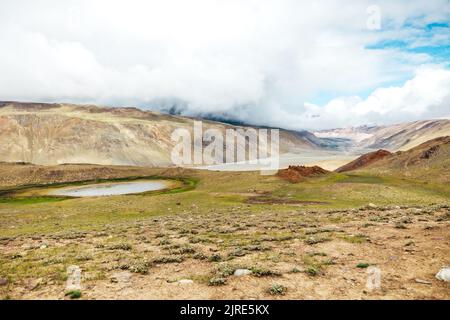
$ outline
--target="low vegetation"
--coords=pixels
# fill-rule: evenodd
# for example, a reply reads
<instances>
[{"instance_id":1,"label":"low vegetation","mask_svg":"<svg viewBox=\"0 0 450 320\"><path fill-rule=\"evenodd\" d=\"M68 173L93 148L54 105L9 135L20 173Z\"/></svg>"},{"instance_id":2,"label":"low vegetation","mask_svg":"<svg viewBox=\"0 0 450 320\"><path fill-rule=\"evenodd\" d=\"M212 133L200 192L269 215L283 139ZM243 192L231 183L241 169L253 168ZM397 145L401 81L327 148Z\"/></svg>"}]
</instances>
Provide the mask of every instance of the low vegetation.
<instances>
[{"instance_id":1,"label":"low vegetation","mask_svg":"<svg viewBox=\"0 0 450 320\"><path fill-rule=\"evenodd\" d=\"M141 175L181 180L186 189L136 195L90 198L59 199L55 201L32 201L12 195L0 202L0 297L5 299L64 298L68 266L77 265L82 271L82 292L68 294L66 298L95 299L130 298L267 299L281 297L291 299L350 298L449 298L448 286L434 279L434 274L444 265L449 263L450 190L444 183L435 188L421 181L393 177L364 174L329 173L304 179L299 183L292 183L275 176L262 176L257 173L230 173L173 169L149 169ZM382 270L383 291L371 293L365 289L367 275L365 269L373 264ZM433 283L426 286L415 283L414 278L424 279ZM264 201L247 201L262 197ZM34 189L45 181L37 181ZM22 191L31 189L18 187Z\"/></svg>"}]
</instances>

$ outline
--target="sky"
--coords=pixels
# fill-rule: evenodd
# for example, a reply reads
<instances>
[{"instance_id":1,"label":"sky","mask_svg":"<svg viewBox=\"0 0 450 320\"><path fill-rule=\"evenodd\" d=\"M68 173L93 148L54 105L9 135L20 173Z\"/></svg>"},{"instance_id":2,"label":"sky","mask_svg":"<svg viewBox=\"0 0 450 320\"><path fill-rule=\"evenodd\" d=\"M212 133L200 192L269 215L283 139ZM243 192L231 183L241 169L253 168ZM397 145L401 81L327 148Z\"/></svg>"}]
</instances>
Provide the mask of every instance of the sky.
<instances>
[{"instance_id":1,"label":"sky","mask_svg":"<svg viewBox=\"0 0 450 320\"><path fill-rule=\"evenodd\" d=\"M373 124L387 124L418 120L450 117L450 1L442 0L377 1L353 0L332 1L264 0L130 0L124 1L108 0L22 0L12 1L0 0L0 100L94 104L113 106L135 106L145 109L176 112L183 115L221 118L296 130L305 129L312 130Z\"/></svg>"}]
</instances>

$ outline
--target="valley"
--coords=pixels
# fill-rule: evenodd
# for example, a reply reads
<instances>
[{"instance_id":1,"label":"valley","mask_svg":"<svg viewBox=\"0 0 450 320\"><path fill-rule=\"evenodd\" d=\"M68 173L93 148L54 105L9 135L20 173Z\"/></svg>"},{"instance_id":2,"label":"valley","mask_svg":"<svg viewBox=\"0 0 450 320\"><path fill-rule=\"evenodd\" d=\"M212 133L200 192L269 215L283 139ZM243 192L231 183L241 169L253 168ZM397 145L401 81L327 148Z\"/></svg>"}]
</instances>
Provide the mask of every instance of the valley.
<instances>
[{"instance_id":1,"label":"valley","mask_svg":"<svg viewBox=\"0 0 450 320\"><path fill-rule=\"evenodd\" d=\"M292 183L277 176L262 176L256 172L217 172L201 170L118 167L112 166L75 166L37 167L30 165L8 165L16 187L12 187L11 178L2 176L2 187L11 190L20 186L21 192L36 188L44 190L52 186L49 176L60 183L74 180L74 172L84 172L86 180L142 175L169 178L181 178L194 182L192 188L178 192L64 199L40 197L0 197L0 277L8 283L0 287L0 294L3 298L26 299L66 299L66 268L72 264L82 269L82 299L332 299L339 298L364 299L448 299L448 285L435 279L434 274L449 261L450 191L449 185L362 173L331 173L305 178L300 183ZM367 277L366 268L372 264L382 270L382 288L370 293L365 287ZM31 181L22 173L37 169L39 173ZM282 288L280 293L273 288Z\"/></svg>"},{"instance_id":2,"label":"valley","mask_svg":"<svg viewBox=\"0 0 450 320\"><path fill-rule=\"evenodd\" d=\"M181 168L167 165L171 145L169 131L179 125L189 127L194 120L131 109L107 109L96 107L34 105L28 106L9 104L0 108L1 129L0 166L0 298L5 299L443 299L449 299L448 283L436 279L435 275L449 263L450 249L450 141L448 136L435 137L422 143L420 138L404 143L395 142L386 150L372 149L379 145L388 146L386 135L379 142L360 145L343 136L322 137L306 132L280 131L282 156L278 173L265 175L234 163L221 166ZM96 193L99 189L135 187L135 183L149 183L151 187L126 194ZM447 123L440 120L420 129L422 134L431 127L430 137L438 131L446 133ZM79 270L81 282L77 290L69 290L70 274L67 270ZM371 288L366 285L373 270L379 270L381 279L379 287ZM227 124L211 122L206 126L226 128ZM413 143L414 147L401 151L404 146ZM88 190L87 194L76 194L76 190ZM152 132L153 136L143 136L144 132ZM84 157L72 157L72 152Z\"/></svg>"}]
</instances>

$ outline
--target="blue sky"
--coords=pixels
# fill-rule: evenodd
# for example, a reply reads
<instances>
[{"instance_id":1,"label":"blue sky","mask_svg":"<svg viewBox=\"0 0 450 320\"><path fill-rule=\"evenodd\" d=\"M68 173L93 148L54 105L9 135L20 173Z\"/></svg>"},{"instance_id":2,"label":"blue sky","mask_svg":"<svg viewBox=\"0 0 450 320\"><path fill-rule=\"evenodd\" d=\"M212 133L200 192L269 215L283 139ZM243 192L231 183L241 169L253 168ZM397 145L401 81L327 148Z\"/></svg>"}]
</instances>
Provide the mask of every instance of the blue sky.
<instances>
[{"instance_id":1,"label":"blue sky","mask_svg":"<svg viewBox=\"0 0 450 320\"><path fill-rule=\"evenodd\" d=\"M363 48L367 50L388 51L394 51L411 55L426 55L427 60L427 64L437 64L449 68L450 66L450 27L449 22L443 20L424 24L419 18L409 20L400 26L394 27L390 26L388 21L384 22L385 27L379 30L381 40L366 44ZM399 75L397 79L386 81L372 87L369 87L359 91L354 91L353 94L365 99L379 86L390 87L398 87L414 77L414 68L408 72ZM308 101L317 105L323 105L335 98L339 97L342 93L335 91L321 91ZM384 34L410 34L409 37L396 37L389 36L385 37ZM406 67L410 62L405 61Z\"/></svg>"},{"instance_id":2,"label":"blue sky","mask_svg":"<svg viewBox=\"0 0 450 320\"><path fill-rule=\"evenodd\" d=\"M415 34L413 38L405 39L386 39L366 46L367 49L379 50L388 49L395 49L411 53L421 53L429 55L433 63L443 63L447 65L450 63L450 25L446 22L433 22L421 27L416 27L410 24L404 25L402 29L407 30ZM434 41L432 40L439 35L444 36L438 41ZM420 41L421 45L416 44Z\"/></svg>"}]
</instances>

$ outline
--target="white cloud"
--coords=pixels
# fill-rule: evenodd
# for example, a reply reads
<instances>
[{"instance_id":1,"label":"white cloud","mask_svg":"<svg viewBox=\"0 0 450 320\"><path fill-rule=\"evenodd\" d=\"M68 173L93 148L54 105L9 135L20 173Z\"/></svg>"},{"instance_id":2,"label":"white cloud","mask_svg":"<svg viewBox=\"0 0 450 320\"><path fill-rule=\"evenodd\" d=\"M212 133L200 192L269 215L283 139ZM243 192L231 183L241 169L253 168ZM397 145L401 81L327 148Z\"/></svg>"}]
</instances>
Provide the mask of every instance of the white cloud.
<instances>
[{"instance_id":1,"label":"white cloud","mask_svg":"<svg viewBox=\"0 0 450 320\"><path fill-rule=\"evenodd\" d=\"M127 1L103 0L33 1L19 0L12 2L0 1L0 100L50 101L157 107L152 102L163 99L174 99L185 102L186 114L211 113L224 113L246 121L297 129L310 126L328 125L327 114L340 108L349 108L346 112L360 112L346 99L338 99L329 103L324 109L304 103L320 95L349 96L411 77L419 66L431 62L431 57L425 54L406 53L396 50L367 50L364 46L380 40L401 37L414 39L416 31L395 28L413 17L414 23L423 25L449 16L450 5L446 0L415 1L377 1L382 11L383 25L391 28L375 32L366 29L367 8L373 1L355 1L351 4L330 0L308 3L295 0L207 0ZM428 116L427 111L420 113L423 108L431 110L418 102L414 104L416 116ZM353 123L352 119L373 120L356 113L340 122ZM311 113L321 114L321 118L306 118ZM413 96L405 96L409 104Z\"/></svg>"},{"instance_id":2,"label":"white cloud","mask_svg":"<svg viewBox=\"0 0 450 320\"><path fill-rule=\"evenodd\" d=\"M404 85L397 87L380 88L374 91L365 99L357 97L346 97L334 99L323 107L310 104L305 104L305 113L298 118L305 119L304 125L313 128L330 128L368 124L382 124L409 121L420 119L450 117L450 70L437 66L426 66L418 69L413 79L407 81Z\"/></svg>"}]
</instances>

